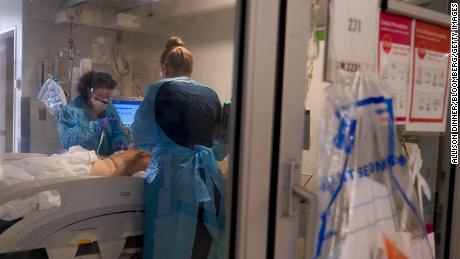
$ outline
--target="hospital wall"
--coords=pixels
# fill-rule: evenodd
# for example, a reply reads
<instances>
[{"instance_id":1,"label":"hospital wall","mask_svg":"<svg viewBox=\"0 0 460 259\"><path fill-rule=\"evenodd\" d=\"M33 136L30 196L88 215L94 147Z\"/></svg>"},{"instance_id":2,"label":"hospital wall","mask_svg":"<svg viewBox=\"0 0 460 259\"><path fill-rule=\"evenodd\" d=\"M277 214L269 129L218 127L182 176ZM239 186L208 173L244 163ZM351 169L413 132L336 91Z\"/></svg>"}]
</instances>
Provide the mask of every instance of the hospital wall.
<instances>
[{"instance_id":1,"label":"hospital wall","mask_svg":"<svg viewBox=\"0 0 460 259\"><path fill-rule=\"evenodd\" d=\"M159 79L160 66L159 65L159 58L164 48L164 42L171 36L180 36L184 41L187 48L191 51L194 61L194 70L192 76L193 79L200 81L209 85L217 92L221 101L227 100L231 99L232 90L234 47L234 8L229 7L207 12L201 12L183 17L179 19L176 17L169 19L162 20L160 27L153 26L150 33L125 32L124 35L125 52L133 67L132 71L136 71L141 73L142 77L139 81L146 85ZM125 85L131 85L132 73L125 78Z\"/></svg>"},{"instance_id":2,"label":"hospital wall","mask_svg":"<svg viewBox=\"0 0 460 259\"><path fill-rule=\"evenodd\" d=\"M133 88L133 84L139 84L142 89L153 82L159 79L159 57L163 49L164 41L171 35L181 36L194 56L194 69L193 78L208 84L214 88L222 101L230 99L233 73L234 31L234 17L233 8L224 8L206 12L201 12L184 16L161 20L161 26L151 26L139 32L133 31L122 31L123 39L122 44L126 58L130 65L130 74L123 79L125 97L138 95ZM59 0L47 0L45 1L24 1L24 57L22 61L23 74L22 93L24 101L29 107L27 115L30 119L30 123L22 126L29 132L29 137L25 136L23 140L26 144L22 152L28 152L52 154L62 151L57 136L56 121L50 114L46 113L46 118L43 118L44 107L36 98L41 85L41 67L44 63L45 74L52 73L53 55L57 54L59 50L66 50L70 32L69 25L58 25L54 23L54 16L58 10ZM95 37L103 35L114 36L115 30L93 26L85 26L77 25L74 29L73 37L75 42L76 56L76 64L80 57L92 56L92 43ZM105 68L100 66L95 66L96 70ZM134 81L133 73L139 74Z\"/></svg>"},{"instance_id":3,"label":"hospital wall","mask_svg":"<svg viewBox=\"0 0 460 259\"><path fill-rule=\"evenodd\" d=\"M169 26L171 29L165 26L167 35L175 34L183 36L186 43L193 55L194 59L194 69L193 78L208 84L214 88L218 94L221 101L227 100L231 99L233 76L233 65L235 22L234 15L234 8L226 8L197 15L180 20L176 20Z\"/></svg>"}]
</instances>

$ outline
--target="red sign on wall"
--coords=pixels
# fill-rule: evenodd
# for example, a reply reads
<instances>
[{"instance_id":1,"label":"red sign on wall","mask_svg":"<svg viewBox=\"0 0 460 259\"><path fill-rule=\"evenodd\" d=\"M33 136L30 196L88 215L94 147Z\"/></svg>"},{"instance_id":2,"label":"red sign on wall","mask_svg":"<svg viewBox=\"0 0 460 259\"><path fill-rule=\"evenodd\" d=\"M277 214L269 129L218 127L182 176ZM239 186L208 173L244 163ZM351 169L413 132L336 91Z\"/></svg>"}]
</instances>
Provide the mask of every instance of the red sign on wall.
<instances>
[{"instance_id":1,"label":"red sign on wall","mask_svg":"<svg viewBox=\"0 0 460 259\"><path fill-rule=\"evenodd\" d=\"M416 20L414 31L414 47L412 55L413 68L411 72L410 105L408 115L409 118L406 127L407 130L416 131L445 131L446 107L448 84L449 55L450 51L450 32L448 28L422 22Z\"/></svg>"},{"instance_id":2,"label":"red sign on wall","mask_svg":"<svg viewBox=\"0 0 460 259\"><path fill-rule=\"evenodd\" d=\"M385 81L391 90L394 98L394 110L397 123L404 123L406 120L409 81L411 43L412 20L408 18L384 12L382 12L380 17L378 65L380 77Z\"/></svg>"}]
</instances>

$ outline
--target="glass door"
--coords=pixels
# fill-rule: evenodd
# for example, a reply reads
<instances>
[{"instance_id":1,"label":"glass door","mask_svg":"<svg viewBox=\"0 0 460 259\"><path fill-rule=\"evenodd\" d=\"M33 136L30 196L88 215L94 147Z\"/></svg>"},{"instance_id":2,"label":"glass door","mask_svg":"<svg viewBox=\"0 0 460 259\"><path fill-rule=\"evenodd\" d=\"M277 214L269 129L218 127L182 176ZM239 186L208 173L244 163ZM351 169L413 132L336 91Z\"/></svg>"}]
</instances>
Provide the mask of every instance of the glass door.
<instances>
[{"instance_id":1,"label":"glass door","mask_svg":"<svg viewBox=\"0 0 460 259\"><path fill-rule=\"evenodd\" d=\"M0 154L0 208L0 258L140 258L209 258L266 258L274 102L279 6L282 1L270 0L245 1L225 0L120 1L97 0L63 1L47 0L43 1L23 1L18 15L21 52L16 61L21 70L17 77L22 84L17 87L19 112L6 123L21 122L13 129L19 133L15 141L20 148L14 153L7 149ZM9 7L0 3L0 16L8 17ZM1 100L7 97L0 90Z\"/></svg>"},{"instance_id":2,"label":"glass door","mask_svg":"<svg viewBox=\"0 0 460 259\"><path fill-rule=\"evenodd\" d=\"M310 8L315 8L315 1L299 1L291 0L280 4L279 43L276 82L273 149L273 156L271 172L270 210L267 251L267 255L277 258L313 258L318 227L318 212L314 210L315 200L315 193L319 188L319 180L316 174L318 167L318 157L323 143L319 143L322 105L325 101L328 83L323 81L325 48L325 27L325 21L327 1L320 1L319 16L315 21L319 28L315 28L313 46L307 49L307 41L313 12ZM424 223L428 231L434 232L433 243L436 249L435 258L447 257L458 252L455 239L459 224L454 216L458 214L458 193L454 187L457 180L454 176L456 167L450 167L448 160L448 138L442 134L432 135L402 132L398 128L399 139L407 144L417 144L420 149L423 163L420 173L426 180L430 188L431 200L424 199ZM307 57L318 56L311 64L307 64ZM453 229L449 230L449 224L453 224Z\"/></svg>"},{"instance_id":3,"label":"glass door","mask_svg":"<svg viewBox=\"0 0 460 259\"><path fill-rule=\"evenodd\" d=\"M277 92L276 74L278 73L279 51L279 32L281 17L285 15L281 11L282 1L276 0L255 0L253 1L239 1L242 19L240 24L238 57L240 61L235 69L239 94L235 95L239 101L238 107L240 112L235 117L235 138L240 140L233 148L235 157L233 168L238 171L238 176L234 178L232 211L236 212L232 222L232 229L230 253L230 258L268 258L273 257L268 250L269 240L272 234L268 230L271 223L269 219L271 179L272 155L272 148L274 141L274 111L278 108L274 97Z\"/></svg>"},{"instance_id":4,"label":"glass door","mask_svg":"<svg viewBox=\"0 0 460 259\"><path fill-rule=\"evenodd\" d=\"M278 36L278 52L277 59L275 104L272 160L270 204L269 233L267 248L268 256L275 258L311 258L314 247L314 239L316 219L308 214L316 215L316 196L302 187L301 180L302 152L306 146L304 142L307 136L304 129L308 114L305 107L307 56L307 41L311 23L310 9L311 1L303 1L291 0L280 2L280 16Z\"/></svg>"}]
</instances>

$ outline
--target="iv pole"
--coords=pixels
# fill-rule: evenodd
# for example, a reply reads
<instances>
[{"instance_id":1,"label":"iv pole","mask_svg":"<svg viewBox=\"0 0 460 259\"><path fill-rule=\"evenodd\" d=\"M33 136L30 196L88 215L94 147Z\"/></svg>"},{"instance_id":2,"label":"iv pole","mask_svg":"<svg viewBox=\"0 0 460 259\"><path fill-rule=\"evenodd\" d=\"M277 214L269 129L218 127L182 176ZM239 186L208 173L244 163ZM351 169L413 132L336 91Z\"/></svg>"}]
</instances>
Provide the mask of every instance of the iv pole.
<instances>
[{"instance_id":1,"label":"iv pole","mask_svg":"<svg viewBox=\"0 0 460 259\"><path fill-rule=\"evenodd\" d=\"M73 30L73 22L74 18L72 15L70 18L70 37L68 41L68 54L69 58L68 69L68 83L67 81L68 89L68 94L70 100L72 98L71 94L72 82L73 69L74 53L74 49Z\"/></svg>"}]
</instances>

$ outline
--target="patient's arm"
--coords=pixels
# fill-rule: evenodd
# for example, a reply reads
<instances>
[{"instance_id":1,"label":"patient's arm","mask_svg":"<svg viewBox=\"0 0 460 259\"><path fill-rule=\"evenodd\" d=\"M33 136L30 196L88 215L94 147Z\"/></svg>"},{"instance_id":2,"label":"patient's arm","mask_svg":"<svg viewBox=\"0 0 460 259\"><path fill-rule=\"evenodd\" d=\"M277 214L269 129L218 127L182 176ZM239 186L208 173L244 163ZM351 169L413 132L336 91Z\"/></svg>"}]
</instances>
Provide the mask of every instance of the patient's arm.
<instances>
[{"instance_id":1,"label":"patient's arm","mask_svg":"<svg viewBox=\"0 0 460 259\"><path fill-rule=\"evenodd\" d=\"M115 175L116 170L115 165L111 159L109 158L103 159L97 158L93 164L91 168L91 172L90 173L91 175L106 176L110 176Z\"/></svg>"},{"instance_id":2,"label":"patient's arm","mask_svg":"<svg viewBox=\"0 0 460 259\"><path fill-rule=\"evenodd\" d=\"M91 175L106 176L130 176L140 171L145 171L147 167L149 157L151 156L151 152L142 152L138 150L127 150L129 151L120 152L115 154L108 158L98 159L93 163L91 170Z\"/></svg>"}]
</instances>

